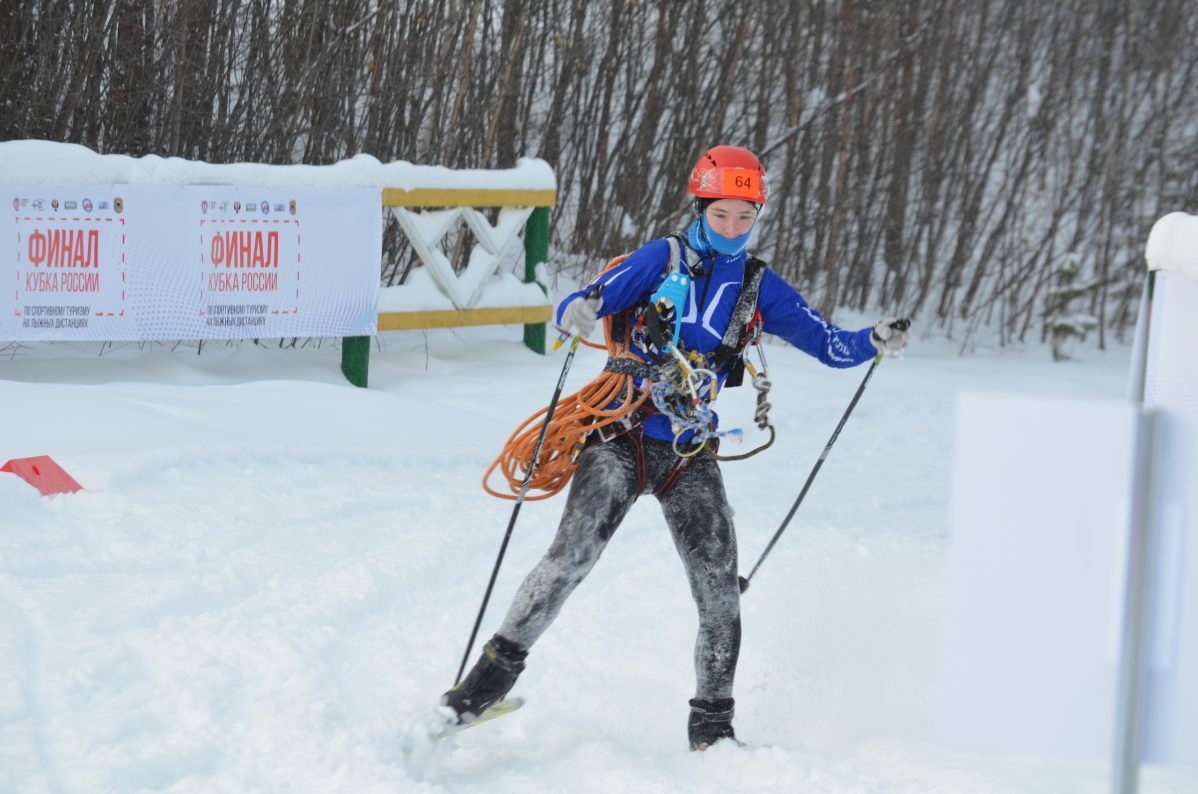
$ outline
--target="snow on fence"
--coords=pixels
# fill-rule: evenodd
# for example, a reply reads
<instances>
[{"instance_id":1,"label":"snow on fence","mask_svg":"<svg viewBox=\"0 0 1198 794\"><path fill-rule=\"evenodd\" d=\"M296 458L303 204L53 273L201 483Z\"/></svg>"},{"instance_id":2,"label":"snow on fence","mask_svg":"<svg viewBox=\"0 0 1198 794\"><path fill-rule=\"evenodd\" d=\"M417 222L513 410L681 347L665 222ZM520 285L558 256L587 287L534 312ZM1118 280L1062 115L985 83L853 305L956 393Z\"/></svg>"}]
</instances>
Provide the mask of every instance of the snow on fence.
<instances>
[{"instance_id":1,"label":"snow on fence","mask_svg":"<svg viewBox=\"0 0 1198 794\"><path fill-rule=\"evenodd\" d=\"M384 288L380 297L378 331L498 324L525 324L524 343L536 352L545 353L545 325L553 313L537 280L537 268L548 260L550 210L557 196L553 188L385 188L382 192L382 205L396 220L424 267L411 273L405 286ZM344 339L342 370L351 382L365 387L368 375L369 336ZM471 231L477 243L460 275L449 260L437 244L464 225ZM520 229L524 229L524 281L497 270L518 245ZM496 223L490 224L478 207L501 207ZM415 208L441 208L418 212Z\"/></svg>"}]
</instances>

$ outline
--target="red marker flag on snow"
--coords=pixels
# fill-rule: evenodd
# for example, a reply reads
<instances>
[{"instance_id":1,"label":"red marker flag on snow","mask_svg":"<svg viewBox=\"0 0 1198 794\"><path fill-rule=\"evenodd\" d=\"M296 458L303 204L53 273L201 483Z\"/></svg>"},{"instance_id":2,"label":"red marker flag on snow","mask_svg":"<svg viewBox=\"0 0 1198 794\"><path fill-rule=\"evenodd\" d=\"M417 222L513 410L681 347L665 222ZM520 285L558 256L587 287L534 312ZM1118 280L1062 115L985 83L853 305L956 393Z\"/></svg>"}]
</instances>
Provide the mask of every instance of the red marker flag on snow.
<instances>
[{"instance_id":1,"label":"red marker flag on snow","mask_svg":"<svg viewBox=\"0 0 1198 794\"><path fill-rule=\"evenodd\" d=\"M13 473L38 489L42 496L63 493L70 493L84 489L49 456L36 456L10 460L1 467L0 471Z\"/></svg>"}]
</instances>

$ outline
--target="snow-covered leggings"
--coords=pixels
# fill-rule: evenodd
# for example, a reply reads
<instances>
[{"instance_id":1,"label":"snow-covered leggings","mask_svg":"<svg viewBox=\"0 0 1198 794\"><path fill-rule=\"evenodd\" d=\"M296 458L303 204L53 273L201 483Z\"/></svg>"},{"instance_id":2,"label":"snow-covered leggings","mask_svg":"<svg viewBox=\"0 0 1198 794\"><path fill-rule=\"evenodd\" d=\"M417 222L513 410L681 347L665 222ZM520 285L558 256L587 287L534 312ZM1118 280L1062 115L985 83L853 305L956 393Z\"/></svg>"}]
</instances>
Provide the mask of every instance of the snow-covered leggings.
<instances>
[{"instance_id":1,"label":"snow-covered leggings","mask_svg":"<svg viewBox=\"0 0 1198 794\"><path fill-rule=\"evenodd\" d=\"M581 455L557 534L545 556L525 578L498 633L528 650L556 617L568 596L592 569L606 545L641 491L656 494L684 566L699 615L699 631L695 648L696 698L715 700L731 697L741 635L736 539L732 516L716 460L705 452L694 457L664 494L658 492L667 486L678 460L670 443L644 437L636 429L607 442L588 446Z\"/></svg>"}]
</instances>

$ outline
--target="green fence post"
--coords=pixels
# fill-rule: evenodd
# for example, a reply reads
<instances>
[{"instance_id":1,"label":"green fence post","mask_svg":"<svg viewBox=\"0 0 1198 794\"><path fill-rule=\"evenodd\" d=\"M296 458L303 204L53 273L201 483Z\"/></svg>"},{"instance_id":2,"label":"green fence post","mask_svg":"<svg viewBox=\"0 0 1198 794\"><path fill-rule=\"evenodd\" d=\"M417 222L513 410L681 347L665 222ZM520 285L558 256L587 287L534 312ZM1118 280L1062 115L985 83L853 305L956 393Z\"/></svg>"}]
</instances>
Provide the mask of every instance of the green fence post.
<instances>
[{"instance_id":1,"label":"green fence post","mask_svg":"<svg viewBox=\"0 0 1198 794\"><path fill-rule=\"evenodd\" d=\"M530 215L525 228L525 283L536 282L536 268L540 264L548 261L551 207L537 207ZM524 344L536 353L546 354L546 325L542 323L524 325Z\"/></svg>"},{"instance_id":2,"label":"green fence post","mask_svg":"<svg viewBox=\"0 0 1198 794\"><path fill-rule=\"evenodd\" d=\"M368 380L368 371L371 337L367 336L343 337L342 344L342 372L350 383L359 387L366 388Z\"/></svg>"}]
</instances>

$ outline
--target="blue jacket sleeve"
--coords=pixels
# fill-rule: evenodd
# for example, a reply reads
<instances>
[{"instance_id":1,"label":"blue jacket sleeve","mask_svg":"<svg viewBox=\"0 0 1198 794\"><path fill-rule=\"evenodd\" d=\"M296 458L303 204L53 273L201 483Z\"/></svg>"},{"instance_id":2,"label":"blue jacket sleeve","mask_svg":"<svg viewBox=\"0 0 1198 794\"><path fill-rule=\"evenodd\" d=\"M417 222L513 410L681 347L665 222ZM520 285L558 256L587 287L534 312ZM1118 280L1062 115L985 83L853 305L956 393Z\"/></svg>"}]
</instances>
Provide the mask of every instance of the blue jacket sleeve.
<instances>
[{"instance_id":1,"label":"blue jacket sleeve","mask_svg":"<svg viewBox=\"0 0 1198 794\"><path fill-rule=\"evenodd\" d=\"M780 336L795 346L829 366L839 368L851 367L872 359L878 352L870 340L870 327L854 332L844 330L828 322L816 311L810 307L800 294L777 273L767 267L759 292L758 305L763 317L763 331Z\"/></svg>"},{"instance_id":2,"label":"blue jacket sleeve","mask_svg":"<svg viewBox=\"0 0 1198 794\"><path fill-rule=\"evenodd\" d=\"M583 288L566 296L558 306L555 315L555 322L560 328L565 308L570 302L585 295L594 284L603 284L602 304L597 316L603 317L631 307L647 298L663 281L669 258L669 244L665 238L649 242L635 251L616 267L597 276Z\"/></svg>"}]
</instances>

